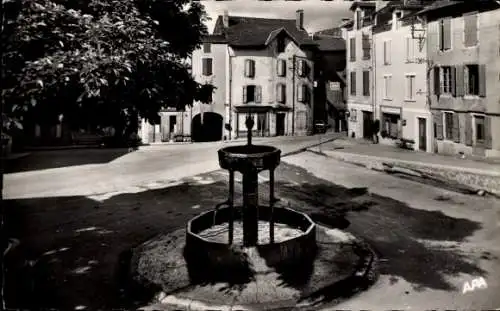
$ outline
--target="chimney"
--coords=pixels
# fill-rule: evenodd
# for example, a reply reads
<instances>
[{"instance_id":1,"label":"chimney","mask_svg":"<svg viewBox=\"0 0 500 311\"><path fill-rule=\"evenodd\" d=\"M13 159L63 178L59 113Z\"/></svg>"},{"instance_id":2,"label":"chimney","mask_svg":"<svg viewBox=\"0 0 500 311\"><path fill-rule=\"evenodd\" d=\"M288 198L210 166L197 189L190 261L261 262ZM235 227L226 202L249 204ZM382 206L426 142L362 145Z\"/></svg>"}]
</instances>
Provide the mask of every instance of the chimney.
<instances>
[{"instance_id":1,"label":"chimney","mask_svg":"<svg viewBox=\"0 0 500 311\"><path fill-rule=\"evenodd\" d=\"M229 26L229 18L228 11L226 10L224 10L223 15L223 24L224 28L228 28Z\"/></svg>"},{"instance_id":2,"label":"chimney","mask_svg":"<svg viewBox=\"0 0 500 311\"><path fill-rule=\"evenodd\" d=\"M303 29L304 15L304 11L300 9L296 11L296 25L297 29L301 30Z\"/></svg>"}]
</instances>

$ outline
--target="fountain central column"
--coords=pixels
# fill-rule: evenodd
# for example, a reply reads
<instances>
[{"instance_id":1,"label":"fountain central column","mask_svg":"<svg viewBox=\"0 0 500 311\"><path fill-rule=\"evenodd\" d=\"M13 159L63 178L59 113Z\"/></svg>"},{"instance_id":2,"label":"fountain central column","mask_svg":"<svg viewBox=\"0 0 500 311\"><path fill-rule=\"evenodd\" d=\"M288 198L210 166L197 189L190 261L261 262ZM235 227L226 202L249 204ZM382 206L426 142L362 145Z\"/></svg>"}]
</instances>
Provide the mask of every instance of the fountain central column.
<instances>
[{"instance_id":1,"label":"fountain central column","mask_svg":"<svg viewBox=\"0 0 500 311\"><path fill-rule=\"evenodd\" d=\"M248 166L243 174L243 213L242 217L243 227L243 246L246 247L256 246L258 241L258 173L257 168ZM249 115L246 120L248 146L251 145L252 131L254 124L253 118Z\"/></svg>"}]
</instances>

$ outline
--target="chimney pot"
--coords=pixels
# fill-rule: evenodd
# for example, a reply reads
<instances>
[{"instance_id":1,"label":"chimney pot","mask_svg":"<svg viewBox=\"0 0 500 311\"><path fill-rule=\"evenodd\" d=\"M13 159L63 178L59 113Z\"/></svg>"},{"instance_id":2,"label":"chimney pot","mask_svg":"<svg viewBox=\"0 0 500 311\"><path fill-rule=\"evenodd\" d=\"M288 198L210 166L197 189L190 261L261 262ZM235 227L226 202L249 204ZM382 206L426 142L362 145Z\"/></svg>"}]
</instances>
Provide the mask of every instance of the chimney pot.
<instances>
[{"instance_id":1,"label":"chimney pot","mask_svg":"<svg viewBox=\"0 0 500 311\"><path fill-rule=\"evenodd\" d=\"M301 9L300 9L296 11L296 25L297 29L301 30L303 29L304 15L304 11Z\"/></svg>"},{"instance_id":2,"label":"chimney pot","mask_svg":"<svg viewBox=\"0 0 500 311\"><path fill-rule=\"evenodd\" d=\"M229 26L229 17L228 10L224 10L223 15L223 22L224 28L228 28Z\"/></svg>"}]
</instances>

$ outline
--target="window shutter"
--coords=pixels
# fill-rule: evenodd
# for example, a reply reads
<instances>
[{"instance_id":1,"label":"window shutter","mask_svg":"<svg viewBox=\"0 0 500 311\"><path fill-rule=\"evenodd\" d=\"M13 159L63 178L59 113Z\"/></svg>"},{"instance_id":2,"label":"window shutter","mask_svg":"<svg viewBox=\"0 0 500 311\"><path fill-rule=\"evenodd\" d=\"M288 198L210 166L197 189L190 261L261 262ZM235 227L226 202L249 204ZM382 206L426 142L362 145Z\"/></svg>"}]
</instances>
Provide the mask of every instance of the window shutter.
<instances>
[{"instance_id":1,"label":"window shutter","mask_svg":"<svg viewBox=\"0 0 500 311\"><path fill-rule=\"evenodd\" d=\"M472 122L472 115L468 113L466 113L465 116L465 143L467 146L471 146L473 145Z\"/></svg>"},{"instance_id":2,"label":"window shutter","mask_svg":"<svg viewBox=\"0 0 500 311\"><path fill-rule=\"evenodd\" d=\"M278 76L283 77L285 76L286 70L285 72L286 61L284 60L278 60L277 64L277 68Z\"/></svg>"},{"instance_id":3,"label":"window shutter","mask_svg":"<svg viewBox=\"0 0 500 311\"><path fill-rule=\"evenodd\" d=\"M477 16L476 14L472 14L470 15L465 15L464 18L464 44L466 47L475 46L477 43Z\"/></svg>"},{"instance_id":4,"label":"window shutter","mask_svg":"<svg viewBox=\"0 0 500 311\"><path fill-rule=\"evenodd\" d=\"M455 78L456 97L464 96L464 91L465 93L464 86L464 67L460 65L455 67L455 73L456 71Z\"/></svg>"},{"instance_id":5,"label":"window shutter","mask_svg":"<svg viewBox=\"0 0 500 311\"><path fill-rule=\"evenodd\" d=\"M355 61L356 49L355 38L350 38L350 59L351 61Z\"/></svg>"},{"instance_id":6,"label":"window shutter","mask_svg":"<svg viewBox=\"0 0 500 311\"><path fill-rule=\"evenodd\" d=\"M261 94L262 96L261 86L256 86L255 89L255 102L257 103L261 103L262 99L262 98Z\"/></svg>"},{"instance_id":7,"label":"window shutter","mask_svg":"<svg viewBox=\"0 0 500 311\"><path fill-rule=\"evenodd\" d=\"M456 97L456 69L455 67L451 67L450 74L450 81L451 93L453 97Z\"/></svg>"},{"instance_id":8,"label":"window shutter","mask_svg":"<svg viewBox=\"0 0 500 311\"><path fill-rule=\"evenodd\" d=\"M208 59L207 60L208 74L206 75L210 75L209 76L213 74L213 70L212 67L213 69L212 63L212 59L210 58Z\"/></svg>"},{"instance_id":9,"label":"window shutter","mask_svg":"<svg viewBox=\"0 0 500 311\"><path fill-rule=\"evenodd\" d=\"M242 92L242 102L245 103L247 102L247 88L248 87L244 86Z\"/></svg>"},{"instance_id":10,"label":"window shutter","mask_svg":"<svg viewBox=\"0 0 500 311\"><path fill-rule=\"evenodd\" d=\"M436 129L437 133L436 134L436 138L439 140L443 140L443 113L440 111L435 111L434 114L434 121L436 125Z\"/></svg>"},{"instance_id":11,"label":"window shutter","mask_svg":"<svg viewBox=\"0 0 500 311\"><path fill-rule=\"evenodd\" d=\"M486 68L484 64L482 64L478 66L479 76L479 96L484 97L486 96Z\"/></svg>"},{"instance_id":12,"label":"window shutter","mask_svg":"<svg viewBox=\"0 0 500 311\"><path fill-rule=\"evenodd\" d=\"M453 116L453 124L452 133L453 141L457 143L460 143L459 119L459 115L458 113L454 113Z\"/></svg>"},{"instance_id":13,"label":"window shutter","mask_svg":"<svg viewBox=\"0 0 500 311\"><path fill-rule=\"evenodd\" d=\"M283 95L282 90L282 84L278 84L276 90L276 100L278 103L282 103L283 102L282 93Z\"/></svg>"},{"instance_id":14,"label":"window shutter","mask_svg":"<svg viewBox=\"0 0 500 311\"><path fill-rule=\"evenodd\" d=\"M492 149L492 137L491 120L491 116L485 116L484 121L485 140L485 148L490 149Z\"/></svg>"},{"instance_id":15,"label":"window shutter","mask_svg":"<svg viewBox=\"0 0 500 311\"><path fill-rule=\"evenodd\" d=\"M202 60L202 74L206 76L208 75L208 69L207 60L208 59L204 58Z\"/></svg>"},{"instance_id":16,"label":"window shutter","mask_svg":"<svg viewBox=\"0 0 500 311\"><path fill-rule=\"evenodd\" d=\"M248 60L250 59L246 60L245 61L245 76L251 78L255 76L255 62L252 60Z\"/></svg>"},{"instance_id":17,"label":"window shutter","mask_svg":"<svg viewBox=\"0 0 500 311\"><path fill-rule=\"evenodd\" d=\"M445 50L450 49L451 47L451 21L450 19L447 19L443 20L443 46Z\"/></svg>"},{"instance_id":18,"label":"window shutter","mask_svg":"<svg viewBox=\"0 0 500 311\"><path fill-rule=\"evenodd\" d=\"M297 89L298 97L298 101L300 102L304 102L305 97L304 94L304 90L303 85L298 85L298 91Z\"/></svg>"},{"instance_id":19,"label":"window shutter","mask_svg":"<svg viewBox=\"0 0 500 311\"><path fill-rule=\"evenodd\" d=\"M440 69L439 67L435 67L434 70L434 94L439 97L440 93Z\"/></svg>"}]
</instances>

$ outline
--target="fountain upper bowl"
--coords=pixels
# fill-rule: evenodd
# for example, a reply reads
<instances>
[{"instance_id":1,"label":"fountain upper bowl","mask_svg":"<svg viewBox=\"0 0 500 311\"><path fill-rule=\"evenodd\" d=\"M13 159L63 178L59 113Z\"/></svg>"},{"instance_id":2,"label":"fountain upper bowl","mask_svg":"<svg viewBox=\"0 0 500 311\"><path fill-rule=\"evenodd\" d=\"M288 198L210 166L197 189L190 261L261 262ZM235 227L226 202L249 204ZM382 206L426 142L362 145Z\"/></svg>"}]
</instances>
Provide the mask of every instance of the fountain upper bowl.
<instances>
[{"instance_id":1,"label":"fountain upper bowl","mask_svg":"<svg viewBox=\"0 0 500 311\"><path fill-rule=\"evenodd\" d=\"M255 170L260 171L269 169L273 169L279 165L280 161L281 150L275 147L266 145L239 145L235 146L231 146L223 148L218 151L219 161L220 167L224 169L243 172L250 170Z\"/></svg>"}]
</instances>

